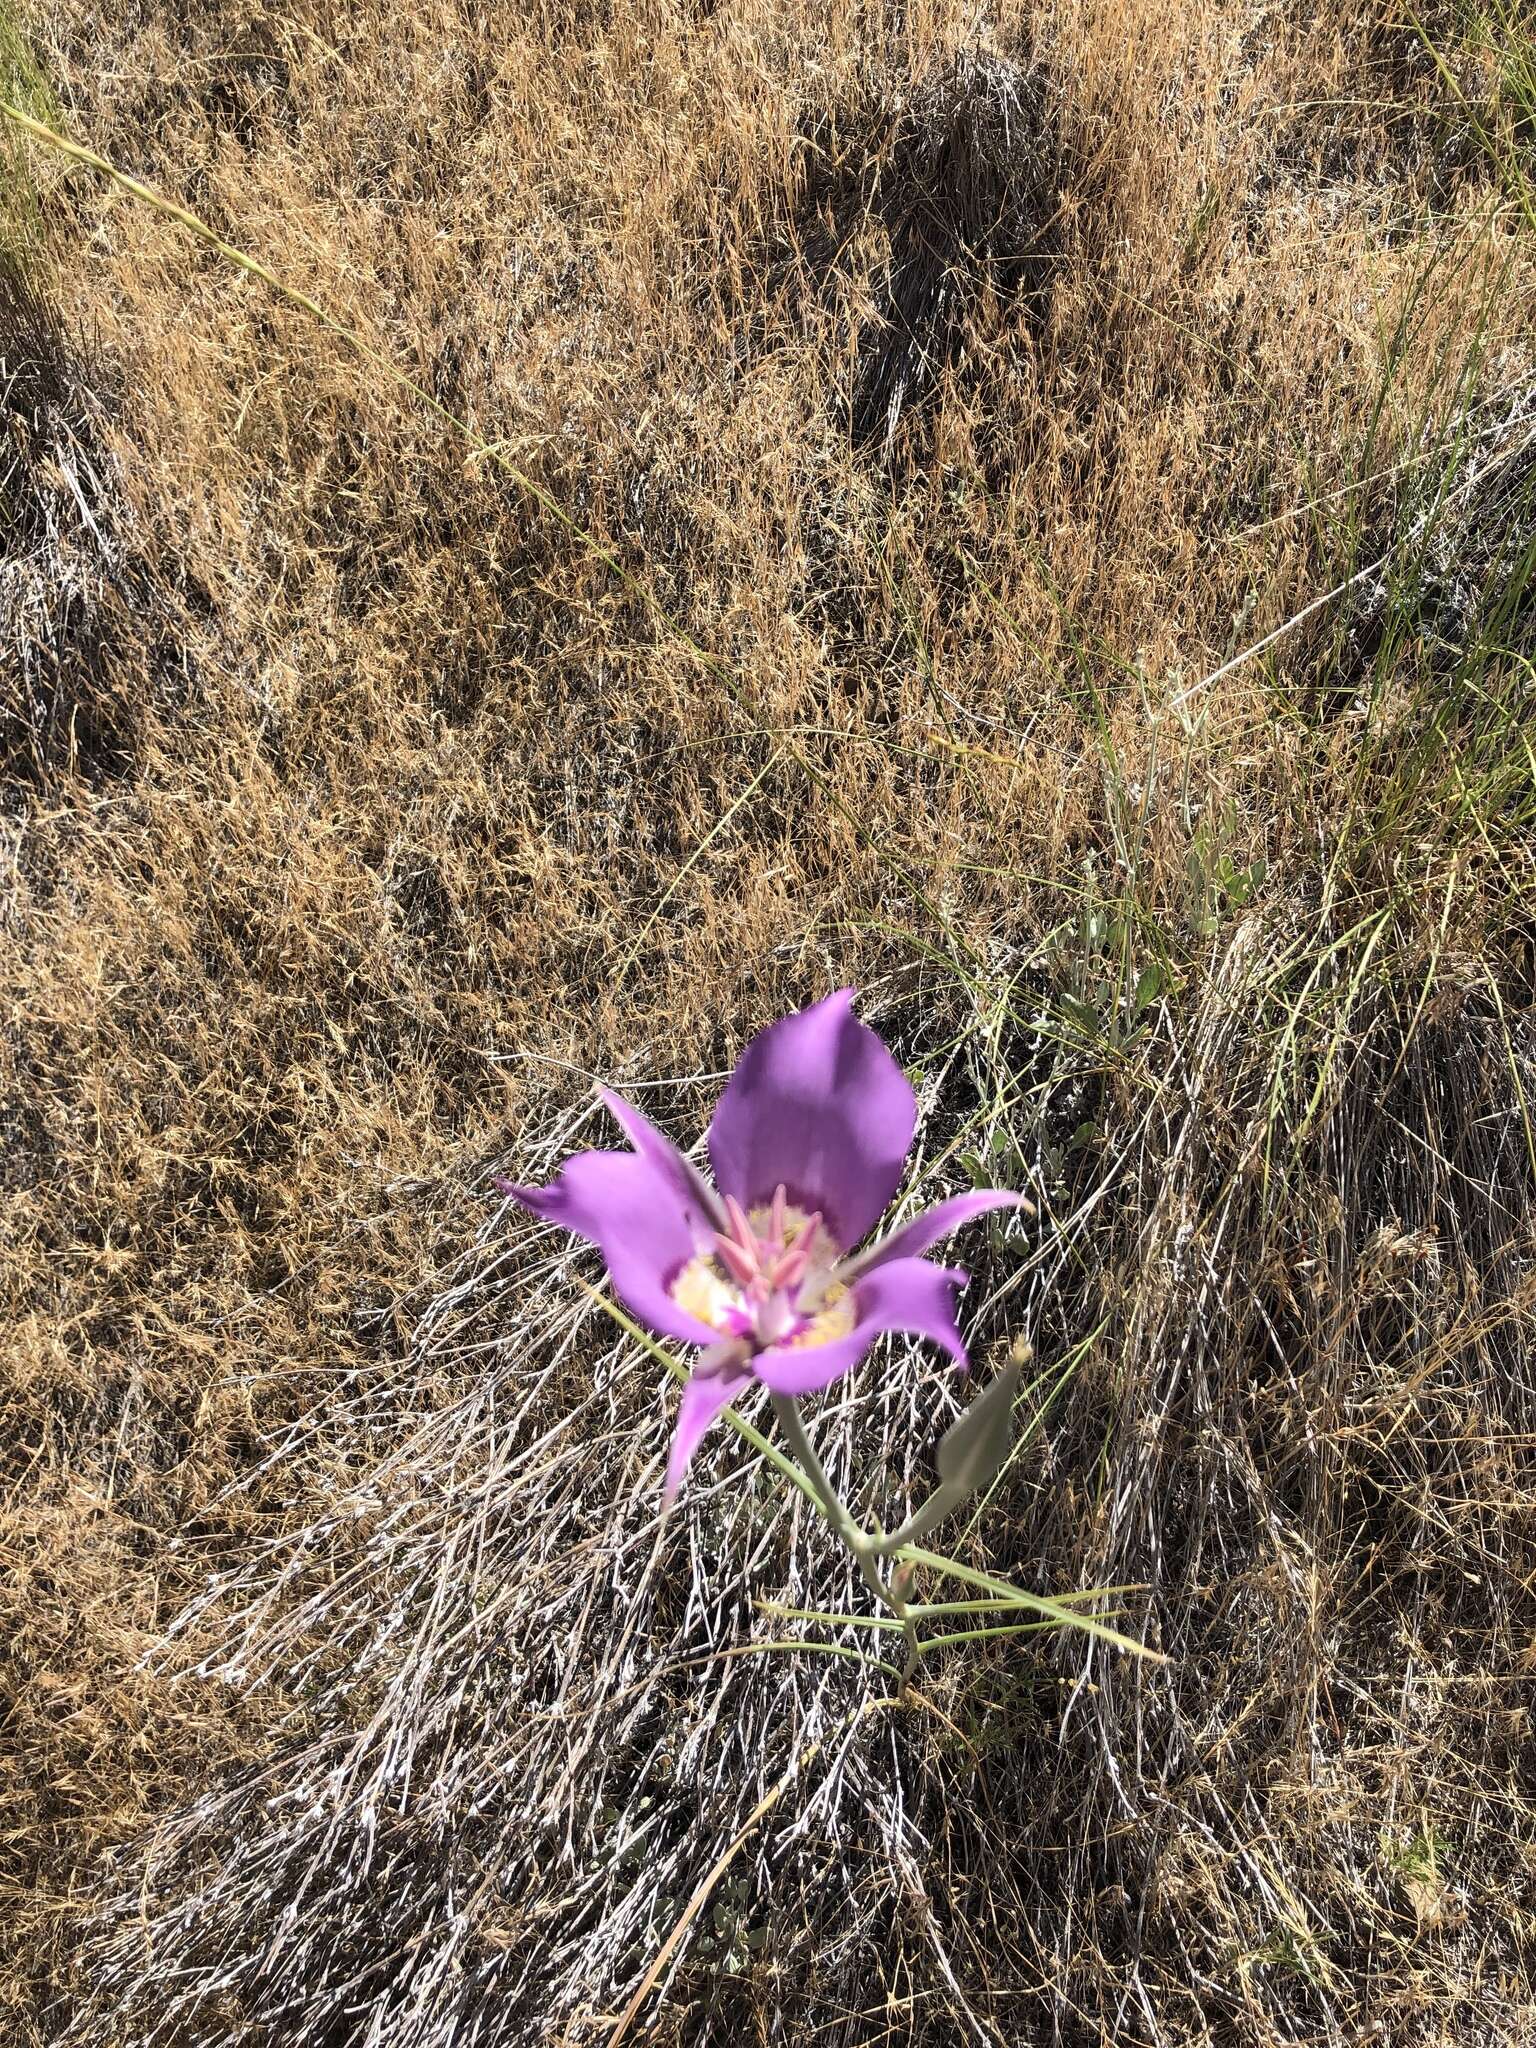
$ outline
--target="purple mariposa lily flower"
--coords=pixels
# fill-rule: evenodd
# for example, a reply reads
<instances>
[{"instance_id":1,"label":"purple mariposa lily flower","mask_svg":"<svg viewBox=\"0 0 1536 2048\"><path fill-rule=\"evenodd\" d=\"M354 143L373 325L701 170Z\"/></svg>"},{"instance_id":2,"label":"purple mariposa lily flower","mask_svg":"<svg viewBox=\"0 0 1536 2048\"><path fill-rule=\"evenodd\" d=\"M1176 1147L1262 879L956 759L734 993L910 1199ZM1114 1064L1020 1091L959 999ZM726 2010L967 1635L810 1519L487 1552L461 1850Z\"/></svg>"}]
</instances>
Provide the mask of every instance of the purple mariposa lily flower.
<instances>
[{"instance_id":1,"label":"purple mariposa lily flower","mask_svg":"<svg viewBox=\"0 0 1536 2048\"><path fill-rule=\"evenodd\" d=\"M882 1332L901 1331L932 1339L964 1370L968 1359L954 1319L954 1297L969 1275L919 1255L983 1211L1025 1203L1014 1192L980 1191L945 1200L860 1252L855 1249L877 1223L898 1188L916 1124L912 1087L876 1033L853 1017L849 988L770 1026L748 1045L716 1108L707 1139L715 1187L633 1106L604 1089L601 1097L635 1149L577 1154L547 1188L496 1184L531 1212L595 1243L628 1309L661 1335L700 1348L684 1393L667 1472L666 1497L671 1499L704 1432L726 1403L757 1380L779 1395L797 1397L822 1389L855 1366Z\"/></svg>"}]
</instances>

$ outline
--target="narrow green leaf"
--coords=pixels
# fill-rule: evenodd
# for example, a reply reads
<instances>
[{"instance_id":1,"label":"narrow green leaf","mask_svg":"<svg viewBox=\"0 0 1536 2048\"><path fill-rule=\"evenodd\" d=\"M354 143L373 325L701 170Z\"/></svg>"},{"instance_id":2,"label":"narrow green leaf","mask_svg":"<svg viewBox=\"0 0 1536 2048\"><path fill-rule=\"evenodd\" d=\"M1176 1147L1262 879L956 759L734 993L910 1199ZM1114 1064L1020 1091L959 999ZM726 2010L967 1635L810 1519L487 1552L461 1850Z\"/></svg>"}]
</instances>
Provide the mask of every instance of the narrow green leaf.
<instances>
[{"instance_id":1,"label":"narrow green leaf","mask_svg":"<svg viewBox=\"0 0 1536 2048\"><path fill-rule=\"evenodd\" d=\"M1167 1663L1168 1657L1058 1600L1028 1593L996 1577L959 1564L956 1560L907 1544L894 1554L900 1559L916 1563L1009 1599L1011 1604L1049 1618L1061 1626L1078 1628L1124 1651L1155 1663Z\"/></svg>"}]
</instances>

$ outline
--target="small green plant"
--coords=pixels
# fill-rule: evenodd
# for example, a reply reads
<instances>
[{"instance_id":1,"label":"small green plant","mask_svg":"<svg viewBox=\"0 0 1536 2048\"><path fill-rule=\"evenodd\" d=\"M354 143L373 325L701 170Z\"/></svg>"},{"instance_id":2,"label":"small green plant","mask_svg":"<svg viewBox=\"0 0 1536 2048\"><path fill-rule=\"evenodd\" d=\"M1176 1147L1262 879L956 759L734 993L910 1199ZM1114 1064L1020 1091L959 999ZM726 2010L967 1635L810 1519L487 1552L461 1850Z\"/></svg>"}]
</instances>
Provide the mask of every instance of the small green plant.
<instances>
[{"instance_id":1,"label":"small green plant","mask_svg":"<svg viewBox=\"0 0 1536 2048\"><path fill-rule=\"evenodd\" d=\"M699 1960L711 1963L727 1975L746 1974L753 1958L767 1946L771 1931L765 1923L751 1924L752 1889L748 1877L737 1875L724 1879L711 1903L709 1927L696 1941L695 1947Z\"/></svg>"},{"instance_id":2,"label":"small green plant","mask_svg":"<svg viewBox=\"0 0 1536 2048\"><path fill-rule=\"evenodd\" d=\"M1405 1834L1384 1831L1379 1838L1384 1862L1402 1892L1420 1929L1445 1922L1454 1901L1447 1874L1452 1844L1428 1822Z\"/></svg>"},{"instance_id":3,"label":"small green plant","mask_svg":"<svg viewBox=\"0 0 1536 2048\"><path fill-rule=\"evenodd\" d=\"M993 1186L1020 1186L1029 1174L1030 1168L1022 1147L1014 1133L1002 1124L993 1130L984 1154L974 1149L960 1153L957 1161L977 1191ZM991 1251L998 1256L1004 1256L1009 1242L1005 1222L994 1215L989 1219L988 1230Z\"/></svg>"},{"instance_id":4,"label":"small green plant","mask_svg":"<svg viewBox=\"0 0 1536 2048\"><path fill-rule=\"evenodd\" d=\"M1249 1960L1251 1965L1284 1975L1297 1977L1309 1983L1319 1983L1324 1976L1317 1939L1306 1928L1283 1921Z\"/></svg>"},{"instance_id":5,"label":"small green plant","mask_svg":"<svg viewBox=\"0 0 1536 2048\"><path fill-rule=\"evenodd\" d=\"M1451 1844L1430 1825L1426 1825L1405 1836L1384 1832L1380 1838L1384 1858L1395 1875L1415 1882L1438 1879Z\"/></svg>"},{"instance_id":6,"label":"small green plant","mask_svg":"<svg viewBox=\"0 0 1536 2048\"><path fill-rule=\"evenodd\" d=\"M1163 952L1148 945L1144 921L1137 918L1131 903L1112 904L1086 894L1076 919L1053 943L1049 955L1057 986L1055 1009L1092 1045L1123 1051L1147 1028L1151 1010L1167 987L1168 972Z\"/></svg>"},{"instance_id":7,"label":"small green plant","mask_svg":"<svg viewBox=\"0 0 1536 2048\"><path fill-rule=\"evenodd\" d=\"M1236 801L1229 798L1197 826L1186 859L1188 922L1199 937L1209 937L1236 913L1250 904L1267 878L1267 863L1262 855L1246 862L1233 852L1238 835L1239 817Z\"/></svg>"}]
</instances>

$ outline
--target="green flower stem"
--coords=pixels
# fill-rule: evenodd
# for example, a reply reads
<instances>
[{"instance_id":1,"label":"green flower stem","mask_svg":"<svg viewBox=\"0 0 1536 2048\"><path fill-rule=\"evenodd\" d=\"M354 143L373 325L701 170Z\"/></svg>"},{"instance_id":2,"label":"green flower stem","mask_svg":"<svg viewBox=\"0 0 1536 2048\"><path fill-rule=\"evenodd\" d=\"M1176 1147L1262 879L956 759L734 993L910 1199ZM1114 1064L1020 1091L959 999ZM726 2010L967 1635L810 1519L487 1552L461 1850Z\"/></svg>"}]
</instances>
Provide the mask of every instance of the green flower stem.
<instances>
[{"instance_id":1,"label":"green flower stem","mask_svg":"<svg viewBox=\"0 0 1536 2048\"><path fill-rule=\"evenodd\" d=\"M862 1563L871 1554L871 1538L855 1522L838 1495L807 1435L795 1401L789 1397L772 1393L771 1403L780 1428L834 1530Z\"/></svg>"},{"instance_id":2,"label":"green flower stem","mask_svg":"<svg viewBox=\"0 0 1536 2048\"><path fill-rule=\"evenodd\" d=\"M833 1531L853 1554L865 1583L878 1600L889 1609L902 1630L907 1655L899 1676L897 1696L903 1698L923 1650L912 1609L896 1588L894 1575L889 1579L882 1575L877 1559L884 1553L882 1538L859 1527L840 1498L806 1433L796 1401L774 1393L770 1398L781 1431L809 1481Z\"/></svg>"}]
</instances>

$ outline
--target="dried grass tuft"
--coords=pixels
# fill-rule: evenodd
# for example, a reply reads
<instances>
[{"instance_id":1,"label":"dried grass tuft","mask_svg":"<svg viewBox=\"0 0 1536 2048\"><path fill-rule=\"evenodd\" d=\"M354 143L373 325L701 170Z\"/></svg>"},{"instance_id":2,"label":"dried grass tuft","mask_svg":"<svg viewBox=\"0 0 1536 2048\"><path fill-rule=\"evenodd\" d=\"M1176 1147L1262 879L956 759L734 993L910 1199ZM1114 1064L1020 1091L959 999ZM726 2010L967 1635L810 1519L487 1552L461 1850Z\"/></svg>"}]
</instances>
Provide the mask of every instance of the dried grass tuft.
<instances>
[{"instance_id":1,"label":"dried grass tuft","mask_svg":"<svg viewBox=\"0 0 1536 2048\"><path fill-rule=\"evenodd\" d=\"M853 440L889 454L899 428L947 369L962 370L967 356L985 350L1046 286L1059 201L1057 147L1048 114L1050 87L1039 75L1001 56L967 47L953 53L882 115L888 138L867 159L857 202L864 220L878 224L887 248L873 312L854 340L856 366L849 413Z\"/></svg>"}]
</instances>

